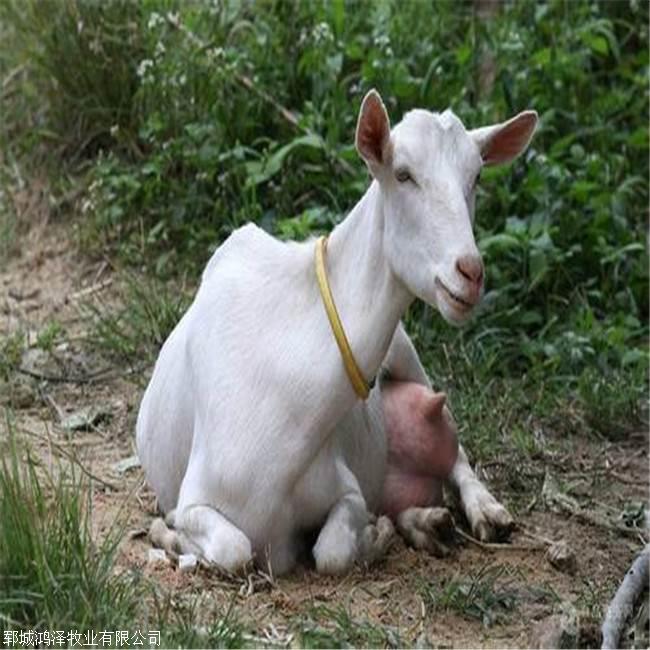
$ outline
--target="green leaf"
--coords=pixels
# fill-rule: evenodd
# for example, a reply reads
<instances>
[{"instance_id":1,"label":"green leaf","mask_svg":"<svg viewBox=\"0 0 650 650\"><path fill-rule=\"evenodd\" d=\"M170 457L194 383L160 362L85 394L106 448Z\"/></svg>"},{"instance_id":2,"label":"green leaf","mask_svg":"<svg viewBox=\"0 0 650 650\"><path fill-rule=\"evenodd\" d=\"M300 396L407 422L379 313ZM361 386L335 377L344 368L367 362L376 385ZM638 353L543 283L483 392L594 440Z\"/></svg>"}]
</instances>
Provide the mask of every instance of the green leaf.
<instances>
[{"instance_id":1,"label":"green leaf","mask_svg":"<svg viewBox=\"0 0 650 650\"><path fill-rule=\"evenodd\" d=\"M546 253L542 250L538 249L532 251L530 257L530 269L531 283L530 288L531 290L541 283L545 277L549 269L548 259Z\"/></svg>"},{"instance_id":2,"label":"green leaf","mask_svg":"<svg viewBox=\"0 0 650 650\"><path fill-rule=\"evenodd\" d=\"M551 59L551 49L547 47L537 51L532 57L532 60L534 64L541 66L546 66L550 63Z\"/></svg>"},{"instance_id":3,"label":"green leaf","mask_svg":"<svg viewBox=\"0 0 650 650\"><path fill-rule=\"evenodd\" d=\"M246 167L248 174L247 186L259 185L266 182L280 171L288 155L296 149L302 147L324 150L326 145L322 138L315 134L309 134L297 138L276 150L265 162L259 162L255 161L247 163Z\"/></svg>"},{"instance_id":4,"label":"green leaf","mask_svg":"<svg viewBox=\"0 0 650 650\"><path fill-rule=\"evenodd\" d=\"M521 247L521 241L514 236L504 233L494 235L483 238L479 242L479 249L484 253L493 249L499 252Z\"/></svg>"},{"instance_id":5,"label":"green leaf","mask_svg":"<svg viewBox=\"0 0 650 650\"><path fill-rule=\"evenodd\" d=\"M580 35L582 40L594 53L605 56L609 53L609 46L607 38L599 34L588 32L584 32Z\"/></svg>"}]
</instances>

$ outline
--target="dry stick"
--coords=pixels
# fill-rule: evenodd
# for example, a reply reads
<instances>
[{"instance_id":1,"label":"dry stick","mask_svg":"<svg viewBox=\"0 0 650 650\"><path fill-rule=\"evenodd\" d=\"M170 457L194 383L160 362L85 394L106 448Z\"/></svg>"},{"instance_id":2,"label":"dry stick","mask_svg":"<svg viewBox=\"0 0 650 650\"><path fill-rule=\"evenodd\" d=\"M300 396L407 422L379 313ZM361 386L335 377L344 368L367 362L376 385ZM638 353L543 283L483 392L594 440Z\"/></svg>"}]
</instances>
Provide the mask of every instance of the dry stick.
<instances>
[{"instance_id":1,"label":"dry stick","mask_svg":"<svg viewBox=\"0 0 650 650\"><path fill-rule=\"evenodd\" d=\"M234 76L239 83L266 102L272 105L277 112L288 122L294 127L306 134L310 131L299 124L299 120L294 113L284 106L263 90L259 89L249 77L240 73L234 72ZM204 50L208 48L208 44L206 43L186 26L181 22L178 16L168 13L166 17L169 24L176 29L180 31L198 48Z\"/></svg>"},{"instance_id":2,"label":"dry stick","mask_svg":"<svg viewBox=\"0 0 650 650\"><path fill-rule=\"evenodd\" d=\"M110 366L85 375L76 376L52 375L20 367L16 368L16 372L32 377L39 380L48 381L56 383L92 384L128 376L140 372L146 365L144 362L136 366L123 370L117 370Z\"/></svg>"},{"instance_id":3,"label":"dry stick","mask_svg":"<svg viewBox=\"0 0 650 650\"><path fill-rule=\"evenodd\" d=\"M74 376L52 375L21 367L17 367L16 372L41 380L57 383L77 383L81 384L88 383L93 383L99 380L97 378L110 372L113 368L105 368L83 376ZM106 380L108 377L104 377Z\"/></svg>"},{"instance_id":4,"label":"dry stick","mask_svg":"<svg viewBox=\"0 0 650 650\"><path fill-rule=\"evenodd\" d=\"M609 473L620 482L631 485L647 485L647 479L637 479L626 477L619 473L613 470L610 470Z\"/></svg>"},{"instance_id":5,"label":"dry stick","mask_svg":"<svg viewBox=\"0 0 650 650\"><path fill-rule=\"evenodd\" d=\"M596 526L615 531L627 536L637 539L641 538L645 544L647 540L643 539L643 529L624 526L624 525L609 521L605 518L580 508L574 508L558 501L558 505L566 512L572 515L585 523Z\"/></svg>"},{"instance_id":6,"label":"dry stick","mask_svg":"<svg viewBox=\"0 0 650 650\"><path fill-rule=\"evenodd\" d=\"M545 537L535 533L522 526L518 526L517 529L523 534L529 538L540 542L549 546L551 546L555 543L551 540Z\"/></svg>"},{"instance_id":7,"label":"dry stick","mask_svg":"<svg viewBox=\"0 0 650 650\"><path fill-rule=\"evenodd\" d=\"M79 299L98 292L106 288L112 284L112 278L109 278L103 281L75 292L65 297L65 302L75 301L79 300Z\"/></svg>"},{"instance_id":8,"label":"dry stick","mask_svg":"<svg viewBox=\"0 0 650 650\"><path fill-rule=\"evenodd\" d=\"M50 405L54 410L59 422L62 422L65 416L65 414L63 410L54 399L50 394L46 394L45 399Z\"/></svg>"},{"instance_id":9,"label":"dry stick","mask_svg":"<svg viewBox=\"0 0 650 650\"><path fill-rule=\"evenodd\" d=\"M490 550L533 551L543 550L547 547L545 544L533 545L527 545L503 543L490 543L481 541L473 537L458 527L455 527L455 531L463 538L471 543L476 545L484 549Z\"/></svg>"},{"instance_id":10,"label":"dry stick","mask_svg":"<svg viewBox=\"0 0 650 650\"><path fill-rule=\"evenodd\" d=\"M643 590L648 584L650 561L650 543L637 557L628 571L608 608L602 626L602 635L603 639L601 648L607 650L619 647L619 642L623 626L632 612L635 603Z\"/></svg>"}]
</instances>

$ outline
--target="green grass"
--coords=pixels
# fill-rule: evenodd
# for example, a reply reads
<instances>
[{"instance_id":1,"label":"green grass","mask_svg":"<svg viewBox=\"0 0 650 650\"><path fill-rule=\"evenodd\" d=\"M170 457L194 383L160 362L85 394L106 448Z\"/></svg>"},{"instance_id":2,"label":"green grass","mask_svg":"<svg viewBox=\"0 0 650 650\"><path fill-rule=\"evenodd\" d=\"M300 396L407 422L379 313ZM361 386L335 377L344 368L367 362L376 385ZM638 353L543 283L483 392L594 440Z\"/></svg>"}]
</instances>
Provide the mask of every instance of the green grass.
<instances>
[{"instance_id":1,"label":"green grass","mask_svg":"<svg viewBox=\"0 0 650 650\"><path fill-rule=\"evenodd\" d=\"M115 554L121 531L115 527L100 543L95 540L91 531L91 509L88 487L71 466L58 466L56 476L46 475L29 452L19 447L11 423L7 418L9 438L3 442L0 478L0 614L3 629L33 629L39 631L57 629L96 629L128 623L140 595L135 583L128 577L114 575Z\"/></svg>"},{"instance_id":2,"label":"green grass","mask_svg":"<svg viewBox=\"0 0 650 650\"><path fill-rule=\"evenodd\" d=\"M380 647L404 647L404 643L395 629L373 624L361 618L353 616L347 608L341 605L333 607L322 605L315 605L300 623L299 630L300 647L309 648Z\"/></svg>"},{"instance_id":3,"label":"green grass","mask_svg":"<svg viewBox=\"0 0 650 650\"><path fill-rule=\"evenodd\" d=\"M57 342L59 342L65 332L63 326L55 319L48 321L38 333L36 341L36 346L44 351L51 352Z\"/></svg>"},{"instance_id":4,"label":"green grass","mask_svg":"<svg viewBox=\"0 0 650 650\"><path fill-rule=\"evenodd\" d=\"M128 272L121 275L120 291L117 297L121 304L106 305L98 301L86 303L85 308L92 322L89 343L112 360L130 365L152 362L163 343L189 305L190 299L185 290L145 277L138 277Z\"/></svg>"},{"instance_id":5,"label":"green grass","mask_svg":"<svg viewBox=\"0 0 650 650\"><path fill-rule=\"evenodd\" d=\"M118 569L116 562L117 546L125 531L117 521L100 540L92 530L91 485L72 464L59 464L51 474L39 464L19 437L9 411L5 411L7 437L0 438L0 627L6 631L94 630L98 635L104 630L136 630L160 632L160 647L216 647L221 648L258 647L261 639L251 634L249 625L243 623L236 608L236 591L228 608L215 606L209 593L180 594L150 582L138 571ZM403 645L395 630L374 625L352 615L343 607L316 606L296 621L292 632L304 647L399 647Z\"/></svg>"},{"instance_id":6,"label":"green grass","mask_svg":"<svg viewBox=\"0 0 650 650\"><path fill-rule=\"evenodd\" d=\"M498 623L506 621L516 614L519 591L514 585L515 579L522 577L506 565L487 564L463 578L455 577L443 584L427 583L421 587L421 592L426 604L435 612L452 611L465 618L481 621L486 628Z\"/></svg>"},{"instance_id":7,"label":"green grass","mask_svg":"<svg viewBox=\"0 0 650 650\"><path fill-rule=\"evenodd\" d=\"M161 647L172 647L237 648L246 647L247 643L244 637L246 629L237 619L232 606L223 613L210 605L210 598L204 598L194 595L186 606L180 606L169 597L164 602L157 605L157 625L161 632ZM207 620L211 622L202 625L196 622L200 620Z\"/></svg>"}]
</instances>

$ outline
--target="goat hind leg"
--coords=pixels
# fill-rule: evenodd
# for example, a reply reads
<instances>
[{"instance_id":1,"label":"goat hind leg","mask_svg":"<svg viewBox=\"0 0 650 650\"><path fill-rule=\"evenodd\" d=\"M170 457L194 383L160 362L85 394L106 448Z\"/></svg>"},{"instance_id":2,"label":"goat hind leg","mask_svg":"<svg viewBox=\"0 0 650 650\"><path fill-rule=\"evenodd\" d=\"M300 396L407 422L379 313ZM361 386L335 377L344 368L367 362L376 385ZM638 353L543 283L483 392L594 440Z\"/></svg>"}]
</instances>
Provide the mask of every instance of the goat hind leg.
<instances>
[{"instance_id":1,"label":"goat hind leg","mask_svg":"<svg viewBox=\"0 0 650 650\"><path fill-rule=\"evenodd\" d=\"M253 559L251 543L247 536L218 511L208 505L192 505L175 512L174 522L177 543L183 553L193 553L210 567L223 570L230 573L234 573L246 568Z\"/></svg>"},{"instance_id":2,"label":"goat hind leg","mask_svg":"<svg viewBox=\"0 0 650 650\"><path fill-rule=\"evenodd\" d=\"M365 500L356 484L336 502L319 534L313 553L318 573L339 574L349 570L358 557L361 537L368 520L368 515Z\"/></svg>"},{"instance_id":3,"label":"goat hind leg","mask_svg":"<svg viewBox=\"0 0 650 650\"><path fill-rule=\"evenodd\" d=\"M168 525L168 521L161 518L156 518L151 523L149 531L149 538L153 546L164 550L172 559L177 559L178 555L183 553L183 550L180 537L174 529Z\"/></svg>"}]
</instances>

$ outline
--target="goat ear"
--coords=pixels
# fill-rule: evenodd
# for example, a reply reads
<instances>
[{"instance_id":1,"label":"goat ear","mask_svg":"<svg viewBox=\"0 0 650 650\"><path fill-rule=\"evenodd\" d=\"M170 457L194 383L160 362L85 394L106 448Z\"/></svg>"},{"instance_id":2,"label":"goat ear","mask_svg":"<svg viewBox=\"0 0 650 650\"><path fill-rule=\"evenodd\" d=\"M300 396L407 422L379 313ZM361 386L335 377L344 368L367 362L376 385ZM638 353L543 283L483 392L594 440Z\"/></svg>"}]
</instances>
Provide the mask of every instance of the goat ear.
<instances>
[{"instance_id":1,"label":"goat ear","mask_svg":"<svg viewBox=\"0 0 650 650\"><path fill-rule=\"evenodd\" d=\"M442 415L444 406L446 401L446 393L434 393L427 401L424 410L424 415L429 421L433 421L437 419Z\"/></svg>"},{"instance_id":2,"label":"goat ear","mask_svg":"<svg viewBox=\"0 0 650 650\"><path fill-rule=\"evenodd\" d=\"M372 174L376 176L379 168L387 162L390 156L390 125L387 112L380 96L376 90L372 89L365 96L362 103L357 124L355 142L357 150L368 166Z\"/></svg>"},{"instance_id":3,"label":"goat ear","mask_svg":"<svg viewBox=\"0 0 650 650\"><path fill-rule=\"evenodd\" d=\"M479 147L484 164L491 165L510 162L522 153L527 147L535 131L538 121L538 114L534 111L523 111L508 121L495 125L480 128L470 131L470 134Z\"/></svg>"}]
</instances>

